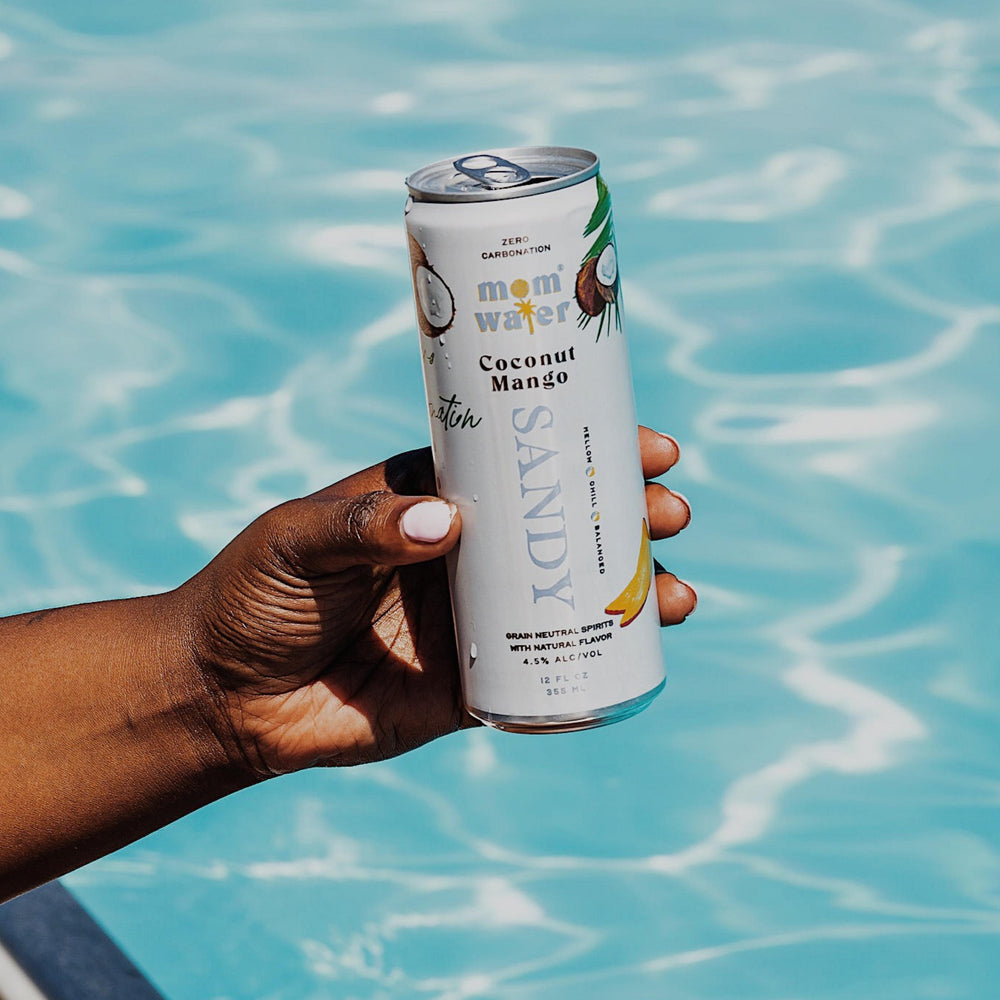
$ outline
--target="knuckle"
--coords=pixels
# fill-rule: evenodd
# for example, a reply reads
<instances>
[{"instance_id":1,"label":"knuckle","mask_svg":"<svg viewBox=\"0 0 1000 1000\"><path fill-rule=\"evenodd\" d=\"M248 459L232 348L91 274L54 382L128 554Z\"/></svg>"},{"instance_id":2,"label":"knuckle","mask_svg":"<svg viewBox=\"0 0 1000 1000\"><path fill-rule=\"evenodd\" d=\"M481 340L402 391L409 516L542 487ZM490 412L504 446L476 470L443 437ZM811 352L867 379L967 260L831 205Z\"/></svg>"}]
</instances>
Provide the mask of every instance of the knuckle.
<instances>
[{"instance_id":1,"label":"knuckle","mask_svg":"<svg viewBox=\"0 0 1000 1000\"><path fill-rule=\"evenodd\" d=\"M357 544L363 543L370 535L380 519L384 496L383 492L374 492L354 497L346 507L344 514L343 532L346 542Z\"/></svg>"},{"instance_id":2,"label":"knuckle","mask_svg":"<svg viewBox=\"0 0 1000 1000\"><path fill-rule=\"evenodd\" d=\"M292 556L295 552L298 535L301 529L302 513L300 505L303 501L291 500L267 511L258 518L253 526L262 544L272 551L282 556Z\"/></svg>"},{"instance_id":3,"label":"knuckle","mask_svg":"<svg viewBox=\"0 0 1000 1000\"><path fill-rule=\"evenodd\" d=\"M289 501L267 511L257 518L255 525L256 530L270 543L279 543L287 538L295 521L295 514L292 508L294 501Z\"/></svg>"}]
</instances>

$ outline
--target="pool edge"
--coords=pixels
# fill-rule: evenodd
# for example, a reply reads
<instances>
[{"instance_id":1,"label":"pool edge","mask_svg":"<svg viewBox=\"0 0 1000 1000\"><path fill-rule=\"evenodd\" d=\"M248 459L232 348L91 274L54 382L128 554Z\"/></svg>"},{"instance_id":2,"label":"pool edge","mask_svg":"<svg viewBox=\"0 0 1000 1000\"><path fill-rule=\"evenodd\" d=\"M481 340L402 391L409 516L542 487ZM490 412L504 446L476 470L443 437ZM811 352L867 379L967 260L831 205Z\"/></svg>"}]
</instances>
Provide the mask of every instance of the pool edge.
<instances>
[{"instance_id":1,"label":"pool edge","mask_svg":"<svg viewBox=\"0 0 1000 1000\"><path fill-rule=\"evenodd\" d=\"M160 993L69 891L58 882L51 882L0 906L0 958L4 953L34 987L38 996L53 1000L165 1000ZM31 1000L24 983L17 980L17 972L0 965L0 998L12 1000Z\"/></svg>"}]
</instances>

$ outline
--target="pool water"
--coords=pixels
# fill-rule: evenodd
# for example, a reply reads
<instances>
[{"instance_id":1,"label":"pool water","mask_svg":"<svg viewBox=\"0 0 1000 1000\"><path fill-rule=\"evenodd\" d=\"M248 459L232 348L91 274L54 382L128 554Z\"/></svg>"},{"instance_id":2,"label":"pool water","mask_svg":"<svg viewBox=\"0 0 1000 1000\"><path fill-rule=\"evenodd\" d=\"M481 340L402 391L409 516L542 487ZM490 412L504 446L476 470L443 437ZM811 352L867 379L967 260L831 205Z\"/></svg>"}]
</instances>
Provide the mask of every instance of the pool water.
<instances>
[{"instance_id":1,"label":"pool water","mask_svg":"<svg viewBox=\"0 0 1000 1000\"><path fill-rule=\"evenodd\" d=\"M698 613L664 635L668 689L643 715L607 729L546 739L469 731L382 765L288 776L216 804L66 879L69 886L171 1000L463 997L942 1000L995 997L1000 966L1000 780L998 644L1000 340L1000 13L987 1L820 0L559 2L238 0L23 0L0 4L0 612L168 589L188 577L259 511L428 439L402 226L403 175L431 160L484 147L551 142L597 149L613 194L640 417L680 439L684 460L667 481L693 501L694 523L655 554L700 591Z\"/></svg>"}]
</instances>

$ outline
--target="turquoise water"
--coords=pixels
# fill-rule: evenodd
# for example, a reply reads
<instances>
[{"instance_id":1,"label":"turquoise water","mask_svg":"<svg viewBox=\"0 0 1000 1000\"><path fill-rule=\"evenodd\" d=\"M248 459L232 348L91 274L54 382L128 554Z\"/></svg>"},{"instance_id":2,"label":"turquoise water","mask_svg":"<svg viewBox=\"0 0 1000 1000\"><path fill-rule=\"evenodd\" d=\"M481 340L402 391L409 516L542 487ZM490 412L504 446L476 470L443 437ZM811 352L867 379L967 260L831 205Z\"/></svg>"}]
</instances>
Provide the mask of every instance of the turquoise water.
<instances>
[{"instance_id":1,"label":"turquoise water","mask_svg":"<svg viewBox=\"0 0 1000 1000\"><path fill-rule=\"evenodd\" d=\"M986 0L652 2L423 0L366 2L27 0L0 4L0 612L170 588L191 574L260 510L427 439L401 221L403 175L426 162L474 148L555 141L599 150L614 197L640 416L680 438L685 458L668 482L691 497L696 518L681 538L657 544L659 560L698 586L701 606L685 626L664 633L669 687L644 715L609 729L549 739L466 732L385 765L288 777L222 802L72 876L67 882L171 1000L670 997L685 1000L942 1000L996 997L1000 958L1000 779L998 650L1000 297L1000 17Z\"/></svg>"}]
</instances>

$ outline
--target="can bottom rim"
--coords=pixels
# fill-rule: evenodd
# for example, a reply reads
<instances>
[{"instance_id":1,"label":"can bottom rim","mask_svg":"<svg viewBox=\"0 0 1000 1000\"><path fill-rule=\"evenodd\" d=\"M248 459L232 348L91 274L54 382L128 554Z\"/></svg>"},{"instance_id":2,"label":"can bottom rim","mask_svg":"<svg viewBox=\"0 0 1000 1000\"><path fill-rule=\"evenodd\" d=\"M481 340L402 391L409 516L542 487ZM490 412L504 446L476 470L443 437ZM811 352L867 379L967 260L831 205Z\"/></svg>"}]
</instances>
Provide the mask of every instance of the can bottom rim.
<instances>
[{"instance_id":1,"label":"can bottom rim","mask_svg":"<svg viewBox=\"0 0 1000 1000\"><path fill-rule=\"evenodd\" d=\"M641 712L665 687L665 678L651 690L633 699L587 713L571 713L549 716L510 716L486 712L471 706L466 707L469 713L489 727L511 733L534 734L566 733L605 726L624 720Z\"/></svg>"}]
</instances>

